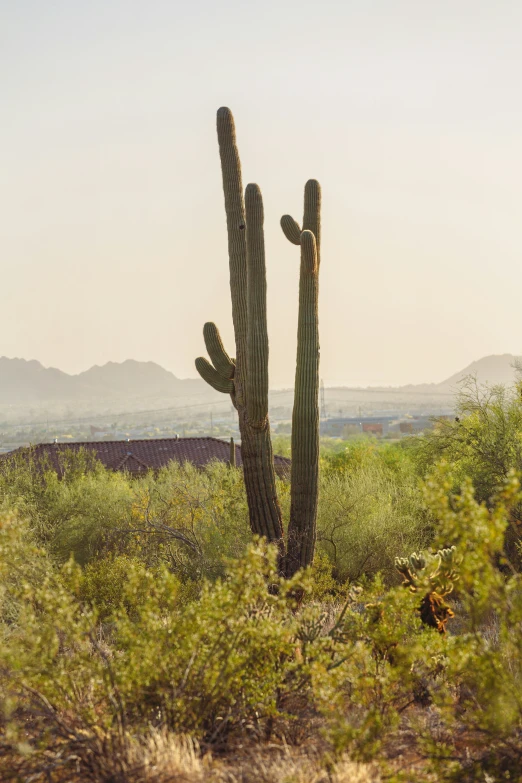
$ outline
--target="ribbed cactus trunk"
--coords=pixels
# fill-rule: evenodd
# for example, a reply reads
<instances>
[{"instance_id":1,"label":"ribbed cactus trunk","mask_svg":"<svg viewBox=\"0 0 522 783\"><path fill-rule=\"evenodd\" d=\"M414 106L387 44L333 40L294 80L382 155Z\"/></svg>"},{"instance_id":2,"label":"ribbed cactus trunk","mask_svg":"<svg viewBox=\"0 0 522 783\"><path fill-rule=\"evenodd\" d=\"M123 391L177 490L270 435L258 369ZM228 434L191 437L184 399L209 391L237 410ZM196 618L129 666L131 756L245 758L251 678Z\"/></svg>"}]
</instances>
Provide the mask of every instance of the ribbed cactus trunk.
<instances>
[{"instance_id":1,"label":"ribbed cactus trunk","mask_svg":"<svg viewBox=\"0 0 522 783\"><path fill-rule=\"evenodd\" d=\"M315 550L319 468L319 355L318 301L320 250L320 217L321 195L319 183L311 179L305 186L305 204L302 230L294 219L286 215L280 220L283 230L288 239L295 244L299 244L301 251L297 351L292 430L291 505L284 570L288 577L312 563Z\"/></svg>"},{"instance_id":2,"label":"ribbed cactus trunk","mask_svg":"<svg viewBox=\"0 0 522 783\"><path fill-rule=\"evenodd\" d=\"M202 357L196 358L196 366L201 376L216 390L230 394L238 413L244 476L252 532L278 544L282 572L289 576L312 563L315 548L318 489L319 449L319 414L318 403L319 381L318 281L320 258L320 186L314 179L306 183L303 229L287 214L280 222L288 239L301 247L301 262L299 292L298 338L292 434L291 505L286 552L284 543L281 511L277 497L268 412L268 340L266 306L266 278L262 197L258 185L248 185L243 197L241 169L232 114L228 108L218 110L217 125L227 222L232 310L236 347L236 358L232 359L225 350L216 325L209 322L204 325L205 344L212 363Z\"/></svg>"},{"instance_id":3,"label":"ribbed cactus trunk","mask_svg":"<svg viewBox=\"0 0 522 783\"><path fill-rule=\"evenodd\" d=\"M244 476L252 532L278 544L281 554L284 550L282 516L277 496L268 413L268 339L266 313L266 280L262 197L258 185L249 185L243 198L241 169L233 118L229 109L221 108L216 116L227 221L231 298L237 358L231 359L224 348L216 326L210 322L204 325L204 336L206 345L212 364L202 357L196 359L196 367L203 378L216 390L230 394L238 413Z\"/></svg>"},{"instance_id":4,"label":"ribbed cactus trunk","mask_svg":"<svg viewBox=\"0 0 522 783\"><path fill-rule=\"evenodd\" d=\"M285 572L289 576L312 563L315 547L318 492L319 436L319 345L318 322L318 267L315 236L311 231L303 231L301 235L301 263L299 293L299 310L297 356L292 424L291 506L287 540L287 548Z\"/></svg>"},{"instance_id":5,"label":"ribbed cactus trunk","mask_svg":"<svg viewBox=\"0 0 522 783\"><path fill-rule=\"evenodd\" d=\"M272 542L277 542L282 555L283 551L283 530L281 510L277 496L268 410L268 343L266 297L266 275L264 237L264 215L261 191L257 185L248 184L245 194L246 222L247 296L248 321L247 326L247 354L246 405L239 415L245 482L252 530Z\"/></svg>"}]
</instances>

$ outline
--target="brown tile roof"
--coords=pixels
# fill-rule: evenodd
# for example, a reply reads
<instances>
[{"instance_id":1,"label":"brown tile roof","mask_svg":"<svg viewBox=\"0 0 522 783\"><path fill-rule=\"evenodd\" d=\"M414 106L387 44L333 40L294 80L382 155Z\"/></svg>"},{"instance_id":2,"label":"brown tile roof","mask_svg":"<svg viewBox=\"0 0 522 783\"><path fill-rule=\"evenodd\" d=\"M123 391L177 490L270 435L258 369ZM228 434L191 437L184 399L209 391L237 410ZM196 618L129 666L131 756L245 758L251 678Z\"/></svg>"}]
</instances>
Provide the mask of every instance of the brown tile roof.
<instances>
[{"instance_id":1,"label":"brown tile roof","mask_svg":"<svg viewBox=\"0 0 522 783\"><path fill-rule=\"evenodd\" d=\"M108 469L116 471L127 471L133 475L140 475L151 469L157 469L166 466L172 459L181 463L189 462L201 469L214 460L228 463L230 454L230 442L208 437L200 438L173 438L109 441L48 443L18 449L0 456L4 459L20 454L32 454L34 458L46 457L57 472L61 473L61 466L58 455L68 450L77 451L81 449L91 450L102 464ZM291 460L274 454L274 464L276 472L280 477L289 478ZM240 445L235 445L237 466L241 468L242 462Z\"/></svg>"}]
</instances>

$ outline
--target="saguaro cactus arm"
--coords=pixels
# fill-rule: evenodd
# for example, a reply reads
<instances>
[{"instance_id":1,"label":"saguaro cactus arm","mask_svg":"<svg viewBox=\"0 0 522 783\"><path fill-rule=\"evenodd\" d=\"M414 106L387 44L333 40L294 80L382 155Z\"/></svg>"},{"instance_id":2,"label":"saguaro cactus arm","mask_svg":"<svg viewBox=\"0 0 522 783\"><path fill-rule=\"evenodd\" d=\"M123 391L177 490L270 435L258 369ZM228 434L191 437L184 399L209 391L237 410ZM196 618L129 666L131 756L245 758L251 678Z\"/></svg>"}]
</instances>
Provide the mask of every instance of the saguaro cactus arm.
<instances>
[{"instance_id":1,"label":"saguaro cactus arm","mask_svg":"<svg viewBox=\"0 0 522 783\"><path fill-rule=\"evenodd\" d=\"M217 391L233 395L234 391L234 384L232 380L225 378L210 364L206 358L202 357L198 357L195 361L196 368L203 380L204 380Z\"/></svg>"},{"instance_id":2,"label":"saguaro cactus arm","mask_svg":"<svg viewBox=\"0 0 522 783\"><path fill-rule=\"evenodd\" d=\"M301 230L309 230L315 235L318 265L320 265L321 218L320 220L321 202L321 189L317 180L311 179L306 182L304 194L304 206L303 225L301 229L298 223L289 215L284 215L281 219L281 227L287 239L294 244L299 245L300 241Z\"/></svg>"},{"instance_id":3,"label":"saguaro cactus arm","mask_svg":"<svg viewBox=\"0 0 522 783\"><path fill-rule=\"evenodd\" d=\"M246 189L245 198L247 225L247 290L248 294L247 369L246 383L247 415L250 423L261 427L265 422L268 412L268 341L266 303L266 275L263 225L264 217L262 195L259 187L255 184L249 184Z\"/></svg>"},{"instance_id":4,"label":"saguaro cactus arm","mask_svg":"<svg viewBox=\"0 0 522 783\"><path fill-rule=\"evenodd\" d=\"M229 379L233 378L235 369L235 363L228 355L224 347L217 326L212 322L208 322L204 324L203 333L206 347L210 358L215 368L224 378Z\"/></svg>"},{"instance_id":5,"label":"saguaro cactus arm","mask_svg":"<svg viewBox=\"0 0 522 783\"><path fill-rule=\"evenodd\" d=\"M300 245L301 228L297 222L289 215L283 215L281 219L281 226L283 231L285 235L289 241L296 245Z\"/></svg>"}]
</instances>

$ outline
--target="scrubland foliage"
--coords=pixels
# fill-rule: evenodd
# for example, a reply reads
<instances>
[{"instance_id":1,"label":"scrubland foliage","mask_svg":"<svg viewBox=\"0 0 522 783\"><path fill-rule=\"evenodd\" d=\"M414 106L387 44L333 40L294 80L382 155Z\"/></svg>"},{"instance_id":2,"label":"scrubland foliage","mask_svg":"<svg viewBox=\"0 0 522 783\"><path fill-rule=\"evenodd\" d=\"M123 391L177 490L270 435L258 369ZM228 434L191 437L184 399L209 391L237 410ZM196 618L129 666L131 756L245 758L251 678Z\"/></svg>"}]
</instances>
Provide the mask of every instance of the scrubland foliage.
<instances>
[{"instance_id":1,"label":"scrubland foliage","mask_svg":"<svg viewBox=\"0 0 522 783\"><path fill-rule=\"evenodd\" d=\"M389 580L395 579L394 558L426 545L430 542L429 521L424 509L412 463L403 450L397 447L379 446L375 441L363 440L351 444L340 451L327 451L323 457L319 508L317 525L319 549L327 553L340 580L356 579L381 573Z\"/></svg>"},{"instance_id":2,"label":"scrubland foliage","mask_svg":"<svg viewBox=\"0 0 522 783\"><path fill-rule=\"evenodd\" d=\"M485 474L478 459L490 460L490 451L475 452L474 473L448 451L426 458L437 431L412 449L363 441L323 447L319 518L319 553L312 568L286 581L278 576L277 553L262 540L251 541L241 472L217 465L202 473L182 465L136 480L105 472L82 456L70 464L63 480L32 465L3 466L0 482L0 777L1 781L220 781L310 783L373 781L518 781L522 764L522 587L518 564L517 513L522 501L515 457L484 499L471 479ZM426 606L437 595L448 609L441 627L427 621ZM491 426L489 415L476 423L478 441L488 438L481 428ZM288 486L282 482L279 495L288 503Z\"/></svg>"}]
</instances>

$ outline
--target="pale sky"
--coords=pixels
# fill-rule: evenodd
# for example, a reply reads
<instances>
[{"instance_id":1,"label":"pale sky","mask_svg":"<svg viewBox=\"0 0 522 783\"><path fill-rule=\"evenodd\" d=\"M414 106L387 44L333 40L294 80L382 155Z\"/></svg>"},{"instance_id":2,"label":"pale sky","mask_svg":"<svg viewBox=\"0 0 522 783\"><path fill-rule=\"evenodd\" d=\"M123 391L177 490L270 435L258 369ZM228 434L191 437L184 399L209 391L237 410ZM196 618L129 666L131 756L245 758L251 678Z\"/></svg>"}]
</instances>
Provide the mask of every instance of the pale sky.
<instances>
[{"instance_id":1,"label":"pale sky","mask_svg":"<svg viewBox=\"0 0 522 783\"><path fill-rule=\"evenodd\" d=\"M233 355L226 230L215 125L216 108L228 104L235 115L245 183L258 182L265 197L271 388L293 385L299 253L282 235L278 219L286 211L301 219L303 183L312 176L320 180L323 190L323 248L320 286L321 374L327 385L395 384L440 381L476 359L494 353L522 354L522 4L516 0L321 0L266 0L259 2L189 0L0 0L0 214L0 251L3 269L0 291L0 355L31 359L75 373L110 360L154 360L181 377L195 377L194 358L204 352L202 325L207 320L216 320Z\"/></svg>"}]
</instances>

